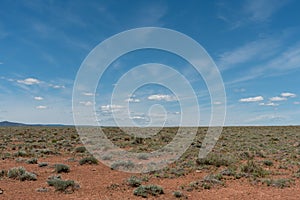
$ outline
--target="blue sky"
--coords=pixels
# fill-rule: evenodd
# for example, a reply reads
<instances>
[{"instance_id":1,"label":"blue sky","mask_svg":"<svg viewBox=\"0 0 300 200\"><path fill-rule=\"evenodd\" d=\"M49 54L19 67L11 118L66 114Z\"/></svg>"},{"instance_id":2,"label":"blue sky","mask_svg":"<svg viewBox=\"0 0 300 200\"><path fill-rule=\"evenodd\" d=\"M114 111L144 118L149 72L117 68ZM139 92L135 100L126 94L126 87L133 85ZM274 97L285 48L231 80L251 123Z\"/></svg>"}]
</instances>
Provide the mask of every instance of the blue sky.
<instances>
[{"instance_id":1,"label":"blue sky","mask_svg":"<svg viewBox=\"0 0 300 200\"><path fill-rule=\"evenodd\" d=\"M227 104L226 125L299 125L300 113L300 22L300 2L295 0L229 1L216 0L212 1L58 1L11 1L1 0L0 5L0 121L6 120L30 123L54 123L73 124L72 97L73 84L82 62L93 48L106 39L120 32L139 27L160 27L172 29L184 33L202 45L214 61L221 73L226 91ZM95 106L99 122L103 125L113 125L111 111L123 112L123 106L111 103L110 98L115 85L119 78L135 66L145 63L156 62L171 66L189 79L195 91L201 108L201 125L207 125L210 118L211 103L209 94L202 77L198 75L188 63L172 54L156 50L141 50L118 58L105 73L100 82L95 94L91 91L85 91L84 96L95 96L96 102L83 101L82 105L87 107ZM168 116L167 125L175 125L180 119L180 106L172 91L160 85L150 84L139 88L128 99L131 114L129 118L137 124L147 124L152 117L159 124Z\"/></svg>"}]
</instances>

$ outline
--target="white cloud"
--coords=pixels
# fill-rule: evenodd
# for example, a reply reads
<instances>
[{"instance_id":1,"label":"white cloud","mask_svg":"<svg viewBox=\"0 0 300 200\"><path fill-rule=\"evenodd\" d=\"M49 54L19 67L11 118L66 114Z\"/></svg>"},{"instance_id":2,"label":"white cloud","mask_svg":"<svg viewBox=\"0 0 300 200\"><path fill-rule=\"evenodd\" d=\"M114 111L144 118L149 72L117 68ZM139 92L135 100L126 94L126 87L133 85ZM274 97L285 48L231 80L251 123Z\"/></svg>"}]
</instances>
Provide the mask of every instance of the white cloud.
<instances>
[{"instance_id":1,"label":"white cloud","mask_svg":"<svg viewBox=\"0 0 300 200\"><path fill-rule=\"evenodd\" d=\"M217 101L212 104L217 105L221 105L223 103L219 101Z\"/></svg>"},{"instance_id":2,"label":"white cloud","mask_svg":"<svg viewBox=\"0 0 300 200\"><path fill-rule=\"evenodd\" d=\"M36 109L47 109L47 106L39 105L41 106L37 106Z\"/></svg>"},{"instance_id":3,"label":"white cloud","mask_svg":"<svg viewBox=\"0 0 300 200\"><path fill-rule=\"evenodd\" d=\"M89 101L82 101L79 103L85 106L93 106L94 105L93 102Z\"/></svg>"},{"instance_id":4,"label":"white cloud","mask_svg":"<svg viewBox=\"0 0 300 200\"><path fill-rule=\"evenodd\" d=\"M243 98L238 101L242 102L256 102L264 100L265 99L261 96L257 96L255 97Z\"/></svg>"},{"instance_id":5,"label":"white cloud","mask_svg":"<svg viewBox=\"0 0 300 200\"><path fill-rule=\"evenodd\" d=\"M118 111L123 108L125 108L123 106L119 105L104 105L100 107L101 111L110 112L114 111Z\"/></svg>"},{"instance_id":6,"label":"white cloud","mask_svg":"<svg viewBox=\"0 0 300 200\"><path fill-rule=\"evenodd\" d=\"M17 80L17 82L22 84L29 85L39 84L42 82L37 79L33 78L27 78L23 80Z\"/></svg>"},{"instance_id":7,"label":"white cloud","mask_svg":"<svg viewBox=\"0 0 300 200\"><path fill-rule=\"evenodd\" d=\"M94 96L94 93L86 92L84 92L83 95L86 96Z\"/></svg>"},{"instance_id":8,"label":"white cloud","mask_svg":"<svg viewBox=\"0 0 300 200\"><path fill-rule=\"evenodd\" d=\"M126 103L127 102L139 103L140 101L140 99L134 98L130 98L126 99Z\"/></svg>"},{"instance_id":9,"label":"white cloud","mask_svg":"<svg viewBox=\"0 0 300 200\"><path fill-rule=\"evenodd\" d=\"M160 94L156 94L158 95L151 95L147 98L150 100L154 100L161 101L161 100L168 101L175 101L177 100L175 96Z\"/></svg>"},{"instance_id":10,"label":"white cloud","mask_svg":"<svg viewBox=\"0 0 300 200\"><path fill-rule=\"evenodd\" d=\"M296 97L296 94L287 92L286 92L285 93L281 93L281 96L284 97L293 97L291 98Z\"/></svg>"},{"instance_id":11,"label":"white cloud","mask_svg":"<svg viewBox=\"0 0 300 200\"><path fill-rule=\"evenodd\" d=\"M147 119L145 117L141 116L132 116L134 117L130 117L130 119L142 120Z\"/></svg>"},{"instance_id":12,"label":"white cloud","mask_svg":"<svg viewBox=\"0 0 300 200\"><path fill-rule=\"evenodd\" d=\"M66 86L60 85L49 84L49 86L55 89L64 89L65 87Z\"/></svg>"},{"instance_id":13,"label":"white cloud","mask_svg":"<svg viewBox=\"0 0 300 200\"><path fill-rule=\"evenodd\" d=\"M285 97L275 96L277 97L272 97L268 99L271 101L284 101L288 99Z\"/></svg>"},{"instance_id":14,"label":"white cloud","mask_svg":"<svg viewBox=\"0 0 300 200\"><path fill-rule=\"evenodd\" d=\"M296 105L300 105L300 102L297 101L293 103Z\"/></svg>"},{"instance_id":15,"label":"white cloud","mask_svg":"<svg viewBox=\"0 0 300 200\"><path fill-rule=\"evenodd\" d=\"M34 100L40 101L44 99L43 97L37 96L33 98L36 99Z\"/></svg>"},{"instance_id":16,"label":"white cloud","mask_svg":"<svg viewBox=\"0 0 300 200\"><path fill-rule=\"evenodd\" d=\"M0 65L5 64L2 62L0 62Z\"/></svg>"},{"instance_id":17,"label":"white cloud","mask_svg":"<svg viewBox=\"0 0 300 200\"><path fill-rule=\"evenodd\" d=\"M264 106L276 106L280 105L273 102L269 102L267 103L259 103L259 105Z\"/></svg>"}]
</instances>

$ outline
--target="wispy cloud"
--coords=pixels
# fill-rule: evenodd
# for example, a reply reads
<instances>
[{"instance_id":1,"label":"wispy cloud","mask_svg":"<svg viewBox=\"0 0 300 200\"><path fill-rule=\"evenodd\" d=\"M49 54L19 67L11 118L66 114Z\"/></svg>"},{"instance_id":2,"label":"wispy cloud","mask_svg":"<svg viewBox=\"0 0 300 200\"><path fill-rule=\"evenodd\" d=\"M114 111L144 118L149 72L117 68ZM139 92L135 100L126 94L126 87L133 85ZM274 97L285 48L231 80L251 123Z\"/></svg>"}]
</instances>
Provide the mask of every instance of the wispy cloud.
<instances>
[{"instance_id":1,"label":"wispy cloud","mask_svg":"<svg viewBox=\"0 0 300 200\"><path fill-rule=\"evenodd\" d=\"M255 96L257 97L253 97L243 98L238 101L242 102L255 102L262 101L265 99L261 96Z\"/></svg>"},{"instance_id":2,"label":"wispy cloud","mask_svg":"<svg viewBox=\"0 0 300 200\"><path fill-rule=\"evenodd\" d=\"M34 100L40 101L44 99L43 97L37 96L33 98L36 99Z\"/></svg>"},{"instance_id":3,"label":"wispy cloud","mask_svg":"<svg viewBox=\"0 0 300 200\"><path fill-rule=\"evenodd\" d=\"M85 96L94 96L96 94L89 92L88 92L81 93Z\"/></svg>"},{"instance_id":4,"label":"wispy cloud","mask_svg":"<svg viewBox=\"0 0 300 200\"><path fill-rule=\"evenodd\" d=\"M93 102L89 101L82 101L79 103L85 106L92 106L95 104Z\"/></svg>"},{"instance_id":5,"label":"wispy cloud","mask_svg":"<svg viewBox=\"0 0 300 200\"><path fill-rule=\"evenodd\" d=\"M106 112L115 112L119 111L124 108L122 105L116 105L112 104L110 105L109 103L108 105L104 105L100 107L101 111Z\"/></svg>"},{"instance_id":6,"label":"wispy cloud","mask_svg":"<svg viewBox=\"0 0 300 200\"><path fill-rule=\"evenodd\" d=\"M282 115L268 114L263 114L265 115L260 115L246 120L245 122L248 123L254 123L263 124L267 122L276 123L285 119L286 119L286 117Z\"/></svg>"},{"instance_id":7,"label":"wispy cloud","mask_svg":"<svg viewBox=\"0 0 300 200\"><path fill-rule=\"evenodd\" d=\"M280 46L280 40L271 38L266 38L268 39L261 39L247 43L244 45L235 49L228 51L224 53L219 56L218 65L221 69L222 70L224 70L240 66L240 64L245 63L254 59L254 57L256 61L259 60L265 59L265 58L273 55L276 53L276 49Z\"/></svg>"},{"instance_id":8,"label":"wispy cloud","mask_svg":"<svg viewBox=\"0 0 300 200\"><path fill-rule=\"evenodd\" d=\"M42 105L38 105L40 106L36 106L36 109L47 109L49 107Z\"/></svg>"},{"instance_id":9,"label":"wispy cloud","mask_svg":"<svg viewBox=\"0 0 300 200\"><path fill-rule=\"evenodd\" d=\"M247 0L246 4L244 6L244 11L247 16L251 21L258 22L263 22L269 20L272 15L281 8L287 3L290 1L274 0L261 0L255 1L251 0Z\"/></svg>"},{"instance_id":10,"label":"wispy cloud","mask_svg":"<svg viewBox=\"0 0 300 200\"><path fill-rule=\"evenodd\" d=\"M148 96L149 101L150 100L152 100L163 101L161 100L166 101L175 101L178 99L174 96L162 94L155 94L157 95L152 95Z\"/></svg>"},{"instance_id":11,"label":"wispy cloud","mask_svg":"<svg viewBox=\"0 0 300 200\"><path fill-rule=\"evenodd\" d=\"M300 105L300 102L299 101L295 101L294 104L296 105Z\"/></svg>"},{"instance_id":12,"label":"wispy cloud","mask_svg":"<svg viewBox=\"0 0 300 200\"><path fill-rule=\"evenodd\" d=\"M284 101L288 99L285 97L276 96L274 97L269 98L270 101Z\"/></svg>"},{"instance_id":13,"label":"wispy cloud","mask_svg":"<svg viewBox=\"0 0 300 200\"><path fill-rule=\"evenodd\" d=\"M139 103L140 101L140 99L134 98L129 98L125 100L126 102Z\"/></svg>"},{"instance_id":14,"label":"wispy cloud","mask_svg":"<svg viewBox=\"0 0 300 200\"><path fill-rule=\"evenodd\" d=\"M260 0L262 1L246 0L248 1L243 1L232 3L229 1L225 1L218 3L219 11L218 18L225 22L225 23L229 24L231 30L234 29L251 24L265 23L269 21L272 16L290 1L272 0Z\"/></svg>"},{"instance_id":15,"label":"wispy cloud","mask_svg":"<svg viewBox=\"0 0 300 200\"><path fill-rule=\"evenodd\" d=\"M40 80L33 78L27 78L23 80L17 80L17 82L23 84L28 85L32 85L39 84L42 82Z\"/></svg>"},{"instance_id":16,"label":"wispy cloud","mask_svg":"<svg viewBox=\"0 0 300 200\"><path fill-rule=\"evenodd\" d=\"M235 84L246 81L252 80L256 78L263 77L268 77L277 76L291 72L295 69L299 69L300 57L300 43L297 43L291 47L283 49L280 53L277 53L276 56L271 57L266 60L263 60L249 69L249 70L243 72L243 74L247 74L245 75L239 76L239 77L228 82L225 84Z\"/></svg>"},{"instance_id":17,"label":"wispy cloud","mask_svg":"<svg viewBox=\"0 0 300 200\"><path fill-rule=\"evenodd\" d=\"M63 89L66 87L63 85L61 85L49 84L49 86L55 89Z\"/></svg>"},{"instance_id":18,"label":"wispy cloud","mask_svg":"<svg viewBox=\"0 0 300 200\"><path fill-rule=\"evenodd\" d=\"M280 105L273 102L269 102L267 103L259 103L260 106L277 106Z\"/></svg>"}]
</instances>

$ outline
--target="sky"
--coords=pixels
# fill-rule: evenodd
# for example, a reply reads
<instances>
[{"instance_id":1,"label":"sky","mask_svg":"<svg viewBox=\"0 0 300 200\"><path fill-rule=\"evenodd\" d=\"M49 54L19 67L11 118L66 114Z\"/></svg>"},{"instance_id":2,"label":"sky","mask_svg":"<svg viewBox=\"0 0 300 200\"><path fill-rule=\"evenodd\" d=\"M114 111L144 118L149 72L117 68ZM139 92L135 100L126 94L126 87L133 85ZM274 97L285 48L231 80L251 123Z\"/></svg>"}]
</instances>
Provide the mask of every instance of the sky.
<instances>
[{"instance_id":1,"label":"sky","mask_svg":"<svg viewBox=\"0 0 300 200\"><path fill-rule=\"evenodd\" d=\"M155 49L139 50L120 56L106 69L94 91L87 90L82 92L82 96L95 98L95 102L86 99L80 102L81 107L95 110L96 120L101 125L115 125L114 113L123 121L131 120L136 126L159 125L176 126L182 119L182 106L188 108L187 120L193 121L194 104L186 105L188 101L180 104L181 100L173 89L156 83L143 84L133 92L129 93L126 99L116 99L120 102L127 102L128 107L111 101L112 93L125 73L137 81L153 76L166 80L171 72L162 70L152 65L135 75L131 70L140 65L150 63L160 63L171 67L187 79L196 95L200 109L200 125L208 125L211 118L212 105L221 105L226 106L225 126L250 125L299 125L300 113L300 21L300 2L296 0L243 0L225 1L221 0L203 1L149 1L145 0L131 1L61 1L57 0L51 1L44 0L16 1L0 0L0 121L6 120L27 123L73 124L72 94L75 81L81 65L92 50L102 42L118 33L136 28L147 27L160 27L174 30L184 34L199 43L213 60L220 72L226 93L226 102L212 102L210 94L204 78L187 61L172 53ZM175 85L179 92L180 84ZM137 40L143 38L136 35ZM172 82L182 83L178 80Z\"/></svg>"}]
</instances>

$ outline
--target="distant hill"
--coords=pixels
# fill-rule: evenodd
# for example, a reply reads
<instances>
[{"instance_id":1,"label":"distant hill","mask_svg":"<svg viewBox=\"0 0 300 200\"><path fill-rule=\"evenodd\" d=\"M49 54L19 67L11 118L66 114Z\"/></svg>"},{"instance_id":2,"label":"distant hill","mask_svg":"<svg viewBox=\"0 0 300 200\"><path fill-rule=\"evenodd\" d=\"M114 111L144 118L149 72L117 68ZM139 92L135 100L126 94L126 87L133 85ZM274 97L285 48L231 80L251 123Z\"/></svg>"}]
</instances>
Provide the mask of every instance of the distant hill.
<instances>
[{"instance_id":1,"label":"distant hill","mask_svg":"<svg viewBox=\"0 0 300 200\"><path fill-rule=\"evenodd\" d=\"M6 121L2 121L1 123L0 121L0 126L26 126L26 124L19 123Z\"/></svg>"},{"instance_id":2,"label":"distant hill","mask_svg":"<svg viewBox=\"0 0 300 200\"><path fill-rule=\"evenodd\" d=\"M13 122L6 121L2 121L1 123L0 121L0 127L13 127L28 126L68 126L70 125L54 124L28 124Z\"/></svg>"}]
</instances>

